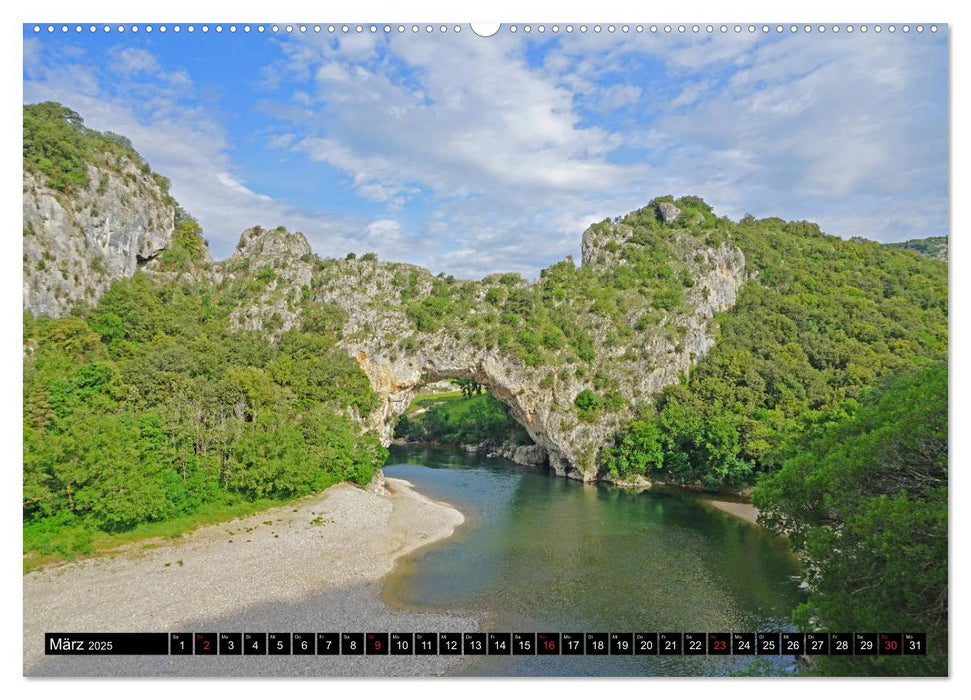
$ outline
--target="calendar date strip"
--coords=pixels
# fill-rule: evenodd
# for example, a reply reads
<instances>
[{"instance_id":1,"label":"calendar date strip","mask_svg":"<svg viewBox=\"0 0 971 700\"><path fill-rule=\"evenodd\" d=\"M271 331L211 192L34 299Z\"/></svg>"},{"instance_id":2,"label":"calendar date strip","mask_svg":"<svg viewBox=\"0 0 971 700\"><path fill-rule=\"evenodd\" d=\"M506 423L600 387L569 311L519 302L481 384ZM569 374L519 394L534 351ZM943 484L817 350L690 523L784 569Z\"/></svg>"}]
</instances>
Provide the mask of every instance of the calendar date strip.
<instances>
[{"instance_id":1,"label":"calendar date strip","mask_svg":"<svg viewBox=\"0 0 971 700\"><path fill-rule=\"evenodd\" d=\"M241 632L181 632L177 633L45 633L45 655L114 655L281 656L304 655L330 656L443 655L601 655L624 656L655 655L697 656L750 655L879 655L883 656L926 655L926 633L913 633L685 632L614 633L392 632L307 632L303 633Z\"/></svg>"}]
</instances>

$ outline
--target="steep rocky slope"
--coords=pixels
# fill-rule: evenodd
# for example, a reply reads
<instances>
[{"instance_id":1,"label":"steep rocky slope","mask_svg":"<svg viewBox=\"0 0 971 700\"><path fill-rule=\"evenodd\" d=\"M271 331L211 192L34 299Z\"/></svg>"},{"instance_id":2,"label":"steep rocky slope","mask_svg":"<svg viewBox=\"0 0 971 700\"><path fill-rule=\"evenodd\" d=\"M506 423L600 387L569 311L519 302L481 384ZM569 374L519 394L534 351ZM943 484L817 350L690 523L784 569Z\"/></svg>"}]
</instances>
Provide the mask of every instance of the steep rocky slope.
<instances>
[{"instance_id":1,"label":"steep rocky slope","mask_svg":"<svg viewBox=\"0 0 971 700\"><path fill-rule=\"evenodd\" d=\"M303 234L258 226L245 230L232 257L213 263L197 226L169 197L165 179L153 173L123 137L88 131L75 113L47 102L34 116L25 106L24 173L24 308L38 315L62 316L78 302L94 302L112 282L143 271L162 285L192 285L193 293L222 306L234 332L254 332L277 344L293 329L336 337L339 349L355 360L378 396L375 408L345 408L361 427L389 443L397 420L424 384L451 378L475 379L506 405L546 454L555 473L573 478L625 480L625 467L609 454L632 424L647 432L631 439L642 456L662 430L666 455L681 455L692 468L671 467L690 480L713 469L744 476L769 459L779 436L805 411L828 410L905 365L946 355L947 265L862 239L847 241L824 235L813 223L746 217L737 223L718 216L699 197L661 197L626 215L592 225L583 233L581 265L568 258L547 268L532 283L515 274L495 274L478 281L461 280L409 264L379 261L373 254L328 260L315 255Z\"/></svg>"},{"instance_id":2,"label":"steep rocky slope","mask_svg":"<svg viewBox=\"0 0 971 700\"><path fill-rule=\"evenodd\" d=\"M175 203L168 201L155 180L130 162L116 173L88 165L90 181L87 187L77 189L68 196L45 185L42 178L28 172L24 173L23 212L23 236L24 308L38 315L63 316L76 302L95 302L112 281L133 275L139 267L158 256L170 243L175 224Z\"/></svg>"},{"instance_id":3,"label":"steep rocky slope","mask_svg":"<svg viewBox=\"0 0 971 700\"><path fill-rule=\"evenodd\" d=\"M80 116L55 102L24 106L23 239L23 309L47 316L64 316L78 302L94 303L112 281L133 275L138 268L157 257L171 243L176 224L177 203L168 195L168 180L154 173L123 137L87 129Z\"/></svg>"}]
</instances>

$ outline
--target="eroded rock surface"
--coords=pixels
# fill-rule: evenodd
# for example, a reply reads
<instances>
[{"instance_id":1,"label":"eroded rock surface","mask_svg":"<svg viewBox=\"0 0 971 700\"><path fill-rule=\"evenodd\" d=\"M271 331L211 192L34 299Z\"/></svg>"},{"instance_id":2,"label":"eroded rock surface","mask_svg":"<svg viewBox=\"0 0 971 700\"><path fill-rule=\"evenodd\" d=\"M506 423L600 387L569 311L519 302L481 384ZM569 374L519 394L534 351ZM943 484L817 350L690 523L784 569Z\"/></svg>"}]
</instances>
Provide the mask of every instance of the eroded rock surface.
<instances>
[{"instance_id":1,"label":"eroded rock surface","mask_svg":"<svg viewBox=\"0 0 971 700\"><path fill-rule=\"evenodd\" d=\"M26 171L23 177L23 307L37 315L64 316L78 302L94 303L112 281L133 275L139 267L151 261L170 244L174 230L175 204L163 191L155 179L131 162L114 172L88 165L89 183L68 195L47 187L42 178Z\"/></svg>"}]
</instances>

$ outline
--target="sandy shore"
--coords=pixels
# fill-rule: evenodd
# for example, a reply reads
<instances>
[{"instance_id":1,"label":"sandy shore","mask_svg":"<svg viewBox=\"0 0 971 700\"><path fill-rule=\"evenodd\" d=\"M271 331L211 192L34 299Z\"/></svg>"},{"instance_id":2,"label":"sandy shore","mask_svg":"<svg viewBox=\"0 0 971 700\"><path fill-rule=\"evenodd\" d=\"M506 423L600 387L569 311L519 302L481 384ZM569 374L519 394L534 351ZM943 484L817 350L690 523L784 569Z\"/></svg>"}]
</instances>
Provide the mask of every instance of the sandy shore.
<instances>
[{"instance_id":1,"label":"sandy shore","mask_svg":"<svg viewBox=\"0 0 971 700\"><path fill-rule=\"evenodd\" d=\"M720 510L753 524L757 524L757 520L759 512L757 508L751 504L747 503L730 501L703 499L705 503L707 503Z\"/></svg>"},{"instance_id":2,"label":"sandy shore","mask_svg":"<svg viewBox=\"0 0 971 700\"><path fill-rule=\"evenodd\" d=\"M454 616L393 611L381 601L381 579L392 570L396 558L451 535L465 519L458 510L420 495L404 480L387 479L383 488L368 490L345 484L334 486L320 495L236 521L202 528L169 545L148 549L134 548L113 557L100 557L24 575L24 675L435 675L448 671L456 657L265 657L44 657L42 648L44 632L153 631L455 631L476 629L476 620Z\"/></svg>"}]
</instances>

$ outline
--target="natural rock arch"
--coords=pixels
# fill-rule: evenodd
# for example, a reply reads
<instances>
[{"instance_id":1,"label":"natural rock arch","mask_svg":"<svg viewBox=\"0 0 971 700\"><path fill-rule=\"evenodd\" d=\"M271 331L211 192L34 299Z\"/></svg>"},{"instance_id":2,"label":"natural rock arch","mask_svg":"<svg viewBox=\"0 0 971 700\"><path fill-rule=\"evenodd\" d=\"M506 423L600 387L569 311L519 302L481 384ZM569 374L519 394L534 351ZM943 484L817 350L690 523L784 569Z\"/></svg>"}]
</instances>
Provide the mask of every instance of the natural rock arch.
<instances>
[{"instance_id":1,"label":"natural rock arch","mask_svg":"<svg viewBox=\"0 0 971 700\"><path fill-rule=\"evenodd\" d=\"M400 343L383 344L375 333L358 333L359 323L382 323L368 312L374 307L361 298L348 309L351 318L342 345L357 360L381 401L379 408L362 422L379 433L385 445L390 442L397 418L402 415L424 384L451 378L474 379L510 408L511 415L547 453L551 469L558 475L586 481L597 479L597 455L621 424L631 416L630 410L604 411L593 420L580 421L574 402L579 393L590 386L589 380L579 378L573 365L530 367L516 356L496 348L477 348L460 337L447 333L423 335L419 345L403 351ZM690 311L675 320L684 333L680 342L674 344L657 335L649 341L651 362L632 363L619 386L629 406L642 402L679 380L714 346L714 313L733 307L739 287L747 280L742 253L731 245L705 251L713 264L688 293ZM322 298L339 303L340 295L324 294Z\"/></svg>"},{"instance_id":2,"label":"natural rock arch","mask_svg":"<svg viewBox=\"0 0 971 700\"><path fill-rule=\"evenodd\" d=\"M452 319L453 326L420 330L407 306L430 296L435 286L446 281L417 266L379 261L370 256L360 259L322 260L312 255L303 234L257 228L245 231L235 256L217 268L220 275L248 275L271 266L274 277L259 298L251 299L234 315L240 328L282 332L301 323L301 296L340 309L345 316L339 346L356 359L379 398L379 407L368 416L357 416L363 427L376 431L386 445L390 443L396 421L424 384L448 378L474 379L510 408L511 415L548 454L551 469L558 475L587 481L597 479L597 454L638 405L680 379L715 345L715 313L733 307L739 287L749 278L741 250L727 242L709 243L677 230L663 233L675 259L670 262L692 278L680 309L666 313L658 323L629 334L627 344L610 343L611 323L591 311L581 312L592 329L596 351L593 361L559 360L531 366L513 352L495 345L472 342L469 319ZM631 243L632 227L604 222L588 229L583 238L583 265L608 272L612 267L627 264L620 252ZM624 404L582 419L574 402L580 393L595 386L590 378L599 372L610 375ZM454 281L484 307L488 302L488 290L507 283L508 289L530 293L531 285L519 277L495 275L480 282ZM629 316L623 322L632 328L638 319Z\"/></svg>"}]
</instances>

